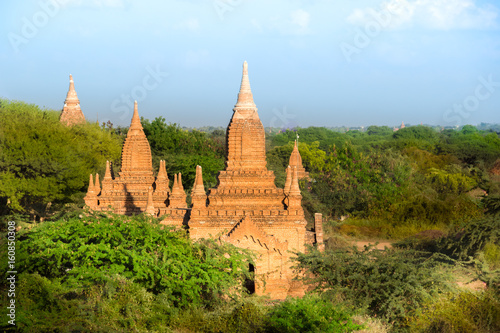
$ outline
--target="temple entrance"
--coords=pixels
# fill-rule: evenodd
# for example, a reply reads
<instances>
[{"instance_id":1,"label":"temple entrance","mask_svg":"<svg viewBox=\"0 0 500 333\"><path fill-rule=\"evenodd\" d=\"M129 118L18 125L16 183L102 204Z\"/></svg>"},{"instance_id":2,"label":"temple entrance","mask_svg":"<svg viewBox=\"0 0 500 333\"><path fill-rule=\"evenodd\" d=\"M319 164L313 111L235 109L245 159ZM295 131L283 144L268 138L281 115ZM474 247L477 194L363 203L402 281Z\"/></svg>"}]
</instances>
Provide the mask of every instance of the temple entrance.
<instances>
[{"instance_id":1,"label":"temple entrance","mask_svg":"<svg viewBox=\"0 0 500 333\"><path fill-rule=\"evenodd\" d=\"M244 287L250 295L255 293L255 268L253 264L251 263L249 263L249 269L250 277L247 277L244 282Z\"/></svg>"}]
</instances>

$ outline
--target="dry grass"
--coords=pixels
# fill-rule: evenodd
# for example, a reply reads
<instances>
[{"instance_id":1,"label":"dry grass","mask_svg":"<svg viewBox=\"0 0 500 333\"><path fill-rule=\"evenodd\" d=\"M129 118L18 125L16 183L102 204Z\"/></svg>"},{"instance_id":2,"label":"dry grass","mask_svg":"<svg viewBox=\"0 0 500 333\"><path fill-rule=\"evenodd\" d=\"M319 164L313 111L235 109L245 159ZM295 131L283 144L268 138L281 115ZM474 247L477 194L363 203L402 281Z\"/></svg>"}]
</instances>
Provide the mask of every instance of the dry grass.
<instances>
[{"instance_id":1,"label":"dry grass","mask_svg":"<svg viewBox=\"0 0 500 333\"><path fill-rule=\"evenodd\" d=\"M365 326L365 328L361 330L355 331L358 333L388 333L390 328L389 325L385 323L378 319L370 317L366 315L358 315L353 317L353 321L357 324L361 324Z\"/></svg>"}]
</instances>

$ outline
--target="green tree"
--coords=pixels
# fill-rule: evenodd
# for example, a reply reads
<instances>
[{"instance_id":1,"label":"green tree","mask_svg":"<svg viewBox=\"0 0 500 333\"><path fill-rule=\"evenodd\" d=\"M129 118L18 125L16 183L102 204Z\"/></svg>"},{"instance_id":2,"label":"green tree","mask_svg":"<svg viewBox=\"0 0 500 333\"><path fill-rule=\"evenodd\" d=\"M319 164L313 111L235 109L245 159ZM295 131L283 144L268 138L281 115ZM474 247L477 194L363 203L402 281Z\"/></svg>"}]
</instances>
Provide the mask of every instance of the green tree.
<instances>
[{"instance_id":1,"label":"green tree","mask_svg":"<svg viewBox=\"0 0 500 333\"><path fill-rule=\"evenodd\" d=\"M224 156L225 158L224 142L219 138L209 137L206 133L195 130L189 131L180 127L176 124L166 124L164 117L157 117L151 122L143 117L141 120L144 130L151 147L154 169L158 170L160 160L166 160L167 171L170 175L181 172L183 176L183 183L185 188L189 188L194 184L196 166L199 165L203 167L203 179L206 187L212 187L216 185L216 177L219 171L224 168ZM221 135L219 130L216 135Z\"/></svg>"},{"instance_id":2,"label":"green tree","mask_svg":"<svg viewBox=\"0 0 500 333\"><path fill-rule=\"evenodd\" d=\"M35 217L43 217L49 212L60 207L64 203L75 202L82 203L83 196L88 186L89 174L103 171L107 159L115 163L119 161L122 137L102 129L96 124L85 124L69 127L62 125L59 121L59 112L39 109L39 107L21 102L2 100L0 112L0 198L6 205L6 210L1 213L17 212L28 213Z\"/></svg>"}]
</instances>

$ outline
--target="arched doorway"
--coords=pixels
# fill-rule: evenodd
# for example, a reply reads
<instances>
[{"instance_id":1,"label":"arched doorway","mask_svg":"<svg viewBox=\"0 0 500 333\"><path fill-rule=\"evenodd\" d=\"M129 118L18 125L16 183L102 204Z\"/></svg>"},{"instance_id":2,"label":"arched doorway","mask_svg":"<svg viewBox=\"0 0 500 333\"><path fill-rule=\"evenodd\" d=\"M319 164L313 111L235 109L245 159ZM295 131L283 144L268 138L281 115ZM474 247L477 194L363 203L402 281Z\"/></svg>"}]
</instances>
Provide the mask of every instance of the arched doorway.
<instances>
[{"instance_id":1,"label":"arched doorway","mask_svg":"<svg viewBox=\"0 0 500 333\"><path fill-rule=\"evenodd\" d=\"M244 282L244 286L248 293L250 294L254 294L255 292L255 266L251 263L249 263L249 270L250 276L246 278Z\"/></svg>"}]
</instances>

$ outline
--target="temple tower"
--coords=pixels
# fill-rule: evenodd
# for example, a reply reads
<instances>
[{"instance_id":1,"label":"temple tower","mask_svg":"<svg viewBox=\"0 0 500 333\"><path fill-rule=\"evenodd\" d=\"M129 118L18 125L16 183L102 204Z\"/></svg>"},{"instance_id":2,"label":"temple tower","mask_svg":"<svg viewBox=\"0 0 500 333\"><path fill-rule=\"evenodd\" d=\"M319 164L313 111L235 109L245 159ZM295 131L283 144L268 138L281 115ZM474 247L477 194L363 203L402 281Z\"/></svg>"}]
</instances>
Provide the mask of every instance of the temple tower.
<instances>
[{"instance_id":1,"label":"temple tower","mask_svg":"<svg viewBox=\"0 0 500 333\"><path fill-rule=\"evenodd\" d=\"M93 210L102 211L110 211L120 214L132 215L144 212L156 217L162 209L166 209L170 193L168 176L165 169L165 162L161 160L157 178L154 177L153 172L150 146L140 122L137 103L136 101L130 127L122 149L122 166L118 177L114 177L111 162L107 161L105 175L102 181L102 189L99 183L98 175L93 183L91 174L89 185L89 189L85 198L86 205Z\"/></svg>"},{"instance_id":2,"label":"temple tower","mask_svg":"<svg viewBox=\"0 0 500 333\"><path fill-rule=\"evenodd\" d=\"M291 154L289 161L289 166L293 168L297 168L298 179L309 179L309 173L305 171L305 169L303 166L302 159L298 149L298 144L297 140L295 140L294 147Z\"/></svg>"},{"instance_id":3,"label":"temple tower","mask_svg":"<svg viewBox=\"0 0 500 333\"><path fill-rule=\"evenodd\" d=\"M298 181L297 167L289 168L288 192L276 187L274 172L266 168L265 141L265 132L254 102L248 75L248 64L244 62L241 84L236 104L233 109L233 114L227 129L227 146L226 167L218 176L218 186L209 190L206 196L201 179L201 167L197 169L197 179L192 192L193 204L188 225L190 234L193 239L216 237L243 248L254 250L259 255L253 265L255 269L255 293L262 295L268 294L273 298L284 298L290 295L301 295L304 291L301 285L293 282L294 275L291 265L289 251L305 251L306 222L301 205L301 196ZM165 224L170 219L166 217Z\"/></svg>"},{"instance_id":4,"label":"temple tower","mask_svg":"<svg viewBox=\"0 0 500 333\"><path fill-rule=\"evenodd\" d=\"M80 107L80 102L74 87L74 83L71 73L70 76L70 80L69 89L67 95L60 117L60 122L67 126L71 126L77 124L85 123L85 118L83 113Z\"/></svg>"},{"instance_id":5,"label":"temple tower","mask_svg":"<svg viewBox=\"0 0 500 333\"><path fill-rule=\"evenodd\" d=\"M133 184L137 179L149 178L152 184L154 180L153 174L151 152L149 143L143 130L138 112L138 108L137 101L135 101L133 115L129 129L122 150L122 165L120 173L120 178Z\"/></svg>"}]
</instances>

